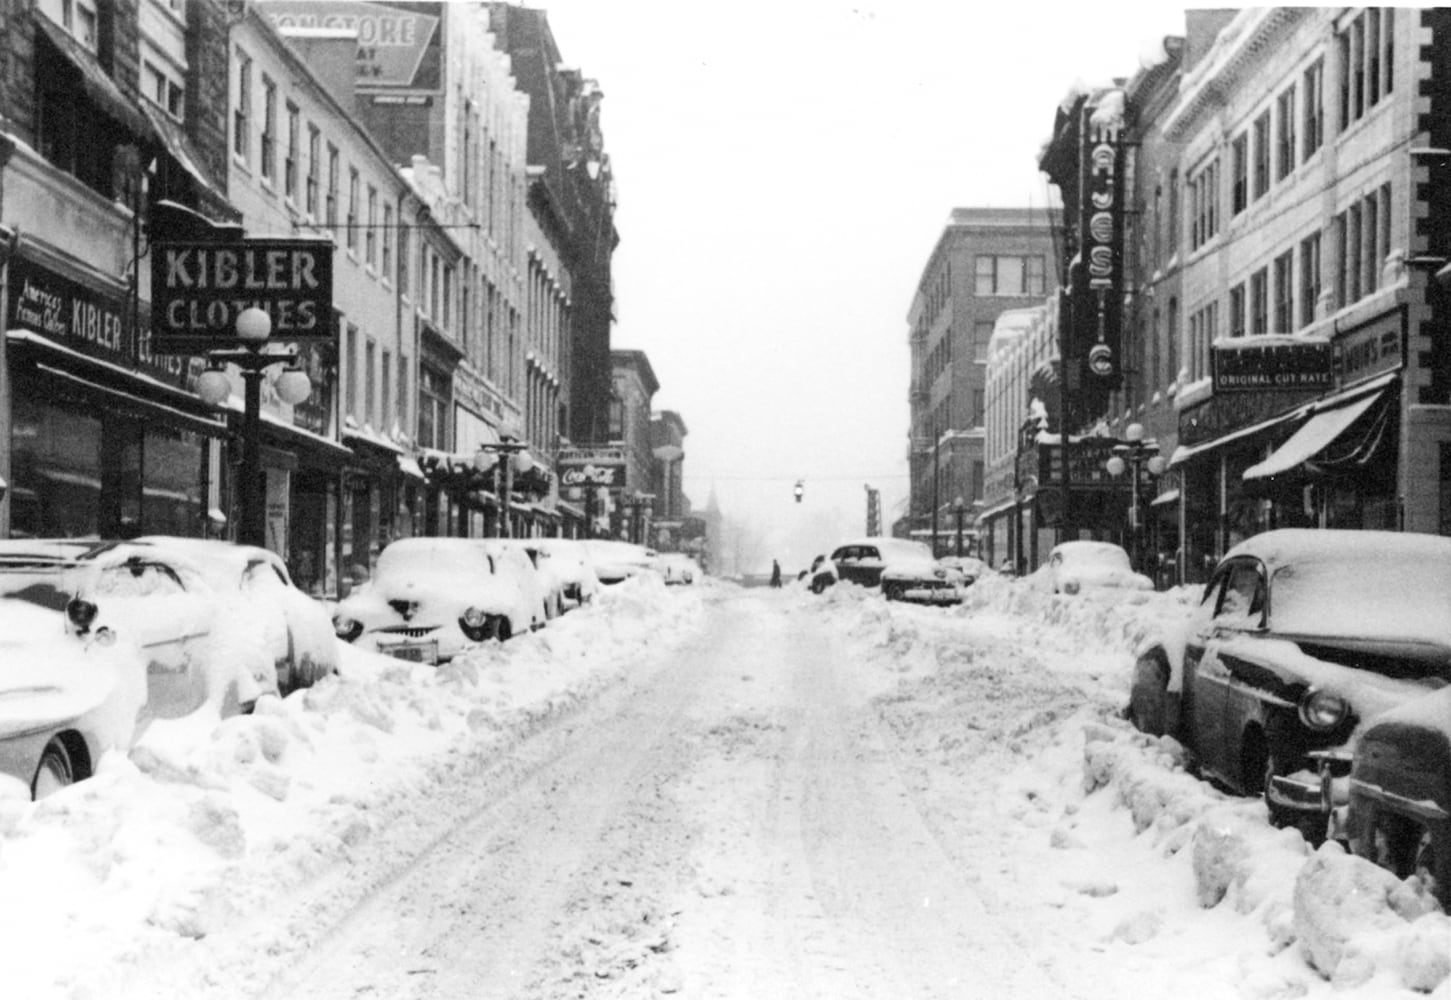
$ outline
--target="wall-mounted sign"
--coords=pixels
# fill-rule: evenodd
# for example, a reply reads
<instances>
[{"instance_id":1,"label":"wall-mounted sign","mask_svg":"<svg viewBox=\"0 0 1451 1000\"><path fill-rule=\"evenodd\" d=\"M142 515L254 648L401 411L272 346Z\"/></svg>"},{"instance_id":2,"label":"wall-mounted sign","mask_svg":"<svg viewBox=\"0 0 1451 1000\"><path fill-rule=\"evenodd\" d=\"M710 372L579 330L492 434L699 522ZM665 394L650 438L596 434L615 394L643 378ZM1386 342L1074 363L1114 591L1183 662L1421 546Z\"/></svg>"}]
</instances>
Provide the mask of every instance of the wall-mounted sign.
<instances>
[{"instance_id":1,"label":"wall-mounted sign","mask_svg":"<svg viewBox=\"0 0 1451 1000\"><path fill-rule=\"evenodd\" d=\"M332 246L331 239L260 238L226 242L154 242L151 247L152 350L156 353L195 354L236 345L236 317L249 306L263 308L272 319L271 339L280 342L334 340Z\"/></svg>"},{"instance_id":2,"label":"wall-mounted sign","mask_svg":"<svg viewBox=\"0 0 1451 1000\"><path fill-rule=\"evenodd\" d=\"M1335 386L1331 343L1327 340L1313 340L1276 335L1264 335L1216 341L1211 350L1213 393L1256 392L1269 390L1325 392Z\"/></svg>"},{"instance_id":3,"label":"wall-mounted sign","mask_svg":"<svg viewBox=\"0 0 1451 1000\"><path fill-rule=\"evenodd\" d=\"M137 368L169 384L184 386L190 369L185 359L158 357L146 335L134 345L127 331L128 304L124 295L89 286L36 263L19 254L10 260L7 329L27 329L88 355ZM140 302L138 321L144 331L146 320L146 305Z\"/></svg>"},{"instance_id":4,"label":"wall-mounted sign","mask_svg":"<svg viewBox=\"0 0 1451 1000\"><path fill-rule=\"evenodd\" d=\"M1094 103L1086 101L1081 109L1079 227L1081 265L1073 292L1076 300L1073 352L1088 389L1116 389L1122 374L1120 356L1124 245L1124 184L1119 172L1122 124L1122 91L1108 91Z\"/></svg>"},{"instance_id":5,"label":"wall-mounted sign","mask_svg":"<svg viewBox=\"0 0 1451 1000\"><path fill-rule=\"evenodd\" d=\"M399 4L310 0L306 2L266 2L261 7L283 33L289 28L323 28L342 29L357 32L357 47L355 84L359 92L394 91L389 103L406 103L398 91L439 91L441 87L441 48L439 24L442 18L442 3L413 3ZM430 103L421 93L421 103Z\"/></svg>"},{"instance_id":6,"label":"wall-mounted sign","mask_svg":"<svg viewBox=\"0 0 1451 1000\"><path fill-rule=\"evenodd\" d=\"M593 487L620 488L624 486L626 481L626 469L623 463L600 463L566 464L561 461L559 468L560 484L565 487Z\"/></svg>"}]
</instances>

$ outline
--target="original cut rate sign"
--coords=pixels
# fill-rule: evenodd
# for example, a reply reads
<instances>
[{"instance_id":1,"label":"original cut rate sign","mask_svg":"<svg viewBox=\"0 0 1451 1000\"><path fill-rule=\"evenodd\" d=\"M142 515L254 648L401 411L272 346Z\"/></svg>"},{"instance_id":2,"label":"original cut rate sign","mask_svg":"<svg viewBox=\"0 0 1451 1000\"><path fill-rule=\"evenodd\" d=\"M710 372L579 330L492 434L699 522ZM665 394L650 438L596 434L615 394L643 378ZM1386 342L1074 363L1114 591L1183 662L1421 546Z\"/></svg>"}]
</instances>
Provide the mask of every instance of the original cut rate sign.
<instances>
[{"instance_id":1,"label":"original cut rate sign","mask_svg":"<svg viewBox=\"0 0 1451 1000\"><path fill-rule=\"evenodd\" d=\"M256 306L267 312L272 322L272 338L282 342L334 340L333 304L332 241L324 238L305 239L267 237L227 242L156 242L151 247L152 352L168 354L195 354L237 345L236 318L245 309Z\"/></svg>"}]
</instances>

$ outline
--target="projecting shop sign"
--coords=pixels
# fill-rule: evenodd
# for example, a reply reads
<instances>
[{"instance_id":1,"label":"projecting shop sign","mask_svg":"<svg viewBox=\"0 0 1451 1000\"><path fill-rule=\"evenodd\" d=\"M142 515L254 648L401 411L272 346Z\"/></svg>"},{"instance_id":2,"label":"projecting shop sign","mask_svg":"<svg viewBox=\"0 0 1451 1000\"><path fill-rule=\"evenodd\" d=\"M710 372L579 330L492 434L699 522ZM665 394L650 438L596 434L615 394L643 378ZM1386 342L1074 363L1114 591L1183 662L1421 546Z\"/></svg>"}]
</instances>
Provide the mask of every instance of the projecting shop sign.
<instances>
[{"instance_id":1,"label":"projecting shop sign","mask_svg":"<svg viewBox=\"0 0 1451 1000\"><path fill-rule=\"evenodd\" d=\"M194 354L236 345L237 314L254 305L268 312L272 322L271 339L281 342L334 340L332 244L331 239L257 238L230 242L154 243L151 248L151 281L152 349L154 353Z\"/></svg>"}]
</instances>

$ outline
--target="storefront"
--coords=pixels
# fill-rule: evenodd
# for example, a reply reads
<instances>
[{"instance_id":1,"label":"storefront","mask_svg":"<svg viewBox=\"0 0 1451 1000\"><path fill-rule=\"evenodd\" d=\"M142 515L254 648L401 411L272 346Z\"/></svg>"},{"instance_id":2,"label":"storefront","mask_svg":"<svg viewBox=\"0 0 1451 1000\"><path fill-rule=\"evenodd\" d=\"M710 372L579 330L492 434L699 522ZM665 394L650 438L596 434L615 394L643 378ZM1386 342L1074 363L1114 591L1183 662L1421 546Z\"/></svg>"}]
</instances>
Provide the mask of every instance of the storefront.
<instances>
[{"instance_id":1,"label":"storefront","mask_svg":"<svg viewBox=\"0 0 1451 1000\"><path fill-rule=\"evenodd\" d=\"M32 240L22 239L8 265L4 314L9 395L9 536L14 537L133 537L140 534L204 535L218 496L218 454L228 432L226 424L191 392L195 366L191 359L151 356L135 333L146 328L146 305L132 299L126 286Z\"/></svg>"}]
</instances>

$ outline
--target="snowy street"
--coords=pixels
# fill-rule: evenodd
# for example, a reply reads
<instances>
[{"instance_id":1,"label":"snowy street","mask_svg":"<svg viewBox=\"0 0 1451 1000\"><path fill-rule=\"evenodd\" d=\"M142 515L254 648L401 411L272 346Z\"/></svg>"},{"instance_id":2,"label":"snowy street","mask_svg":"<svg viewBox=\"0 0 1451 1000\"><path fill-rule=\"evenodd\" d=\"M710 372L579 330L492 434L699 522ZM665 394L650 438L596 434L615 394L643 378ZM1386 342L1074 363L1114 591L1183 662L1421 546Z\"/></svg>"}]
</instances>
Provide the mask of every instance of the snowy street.
<instances>
[{"instance_id":1,"label":"snowy street","mask_svg":"<svg viewBox=\"0 0 1451 1000\"><path fill-rule=\"evenodd\" d=\"M441 669L416 667L350 651L340 677L208 733L158 733L127 759L108 759L97 777L35 806L7 801L0 851L0 896L7 910L6 979L30 997L688 997L692 998L1065 997L1380 997L1447 996L1451 922L1381 870L1267 825L1262 802L1225 796L1184 773L1173 745L1137 734L1117 716L1126 700L1132 640L1153 621L1183 612L1183 595L1150 594L1114 607L1035 593L1018 581L983 581L960 609L908 607L846 585L825 594L631 582L535 635L485 647Z\"/></svg>"}]
</instances>

